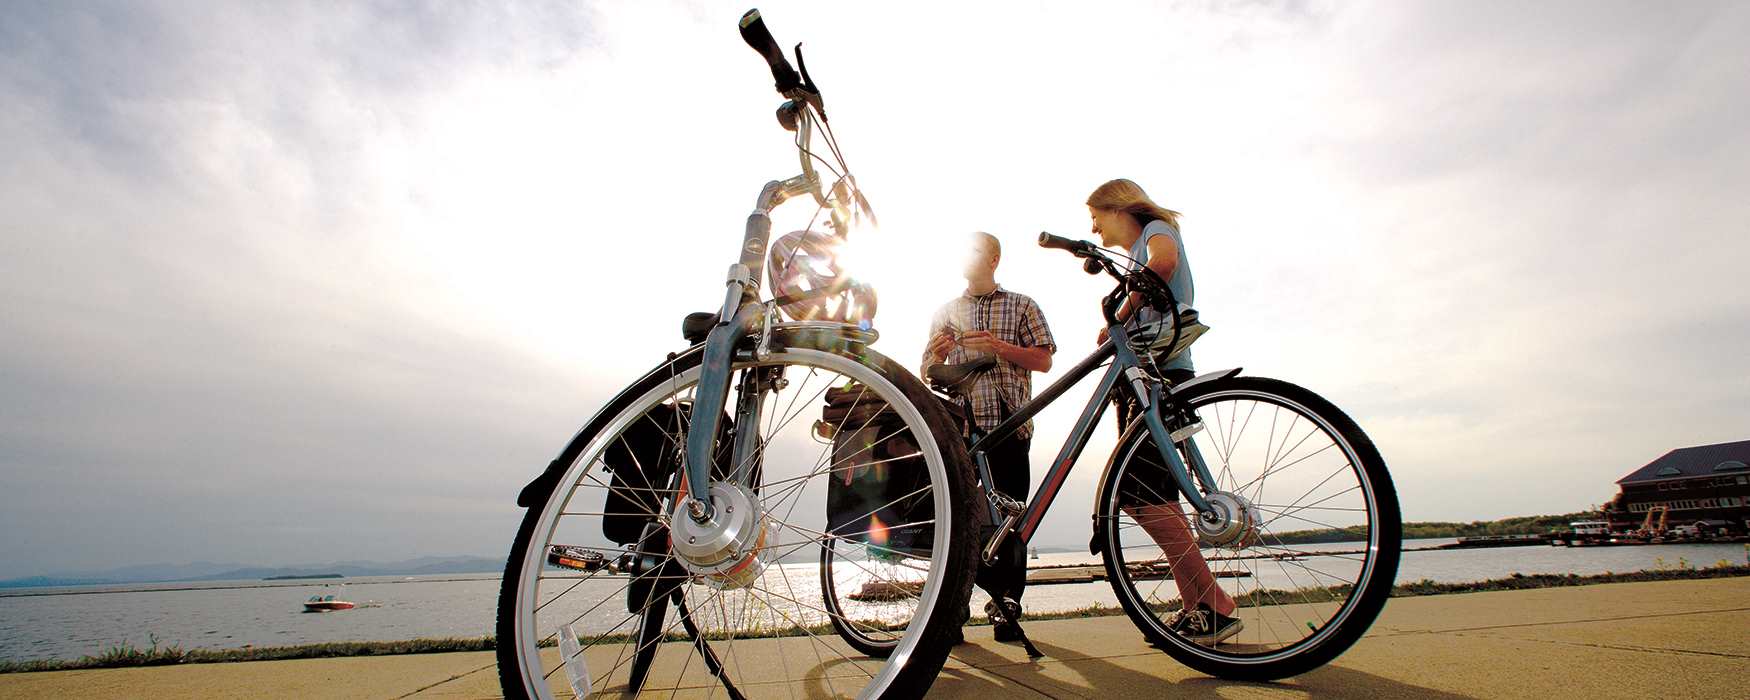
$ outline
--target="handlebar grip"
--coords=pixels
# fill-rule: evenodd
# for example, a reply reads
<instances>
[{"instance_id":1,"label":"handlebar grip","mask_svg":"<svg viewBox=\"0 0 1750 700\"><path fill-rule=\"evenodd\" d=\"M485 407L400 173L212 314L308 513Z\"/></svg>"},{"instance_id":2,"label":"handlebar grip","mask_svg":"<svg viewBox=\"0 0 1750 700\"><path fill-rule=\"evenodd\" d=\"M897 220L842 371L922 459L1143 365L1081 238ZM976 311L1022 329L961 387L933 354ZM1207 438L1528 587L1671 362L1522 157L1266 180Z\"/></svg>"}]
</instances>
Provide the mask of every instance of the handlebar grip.
<instances>
[{"instance_id":1,"label":"handlebar grip","mask_svg":"<svg viewBox=\"0 0 1750 700\"><path fill-rule=\"evenodd\" d=\"M1047 232L1041 232L1037 243L1042 247L1059 249L1078 254L1084 252L1088 244L1084 241L1076 240L1054 235Z\"/></svg>"},{"instance_id":2,"label":"handlebar grip","mask_svg":"<svg viewBox=\"0 0 1750 700\"><path fill-rule=\"evenodd\" d=\"M757 9L751 9L742 16L739 22L741 36L748 45L761 54L768 64L774 77L776 90L783 95L802 85L800 78L769 31Z\"/></svg>"}]
</instances>

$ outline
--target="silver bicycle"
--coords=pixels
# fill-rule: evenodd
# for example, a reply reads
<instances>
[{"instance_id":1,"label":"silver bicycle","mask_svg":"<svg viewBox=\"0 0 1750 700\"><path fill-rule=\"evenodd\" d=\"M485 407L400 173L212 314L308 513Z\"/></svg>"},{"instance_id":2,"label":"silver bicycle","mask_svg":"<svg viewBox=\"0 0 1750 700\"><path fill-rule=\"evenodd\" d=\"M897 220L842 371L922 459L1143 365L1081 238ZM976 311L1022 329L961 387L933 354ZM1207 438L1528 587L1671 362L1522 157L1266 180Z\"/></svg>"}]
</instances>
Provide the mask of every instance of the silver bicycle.
<instances>
[{"instance_id":1,"label":"silver bicycle","mask_svg":"<svg viewBox=\"0 0 1750 700\"><path fill-rule=\"evenodd\" d=\"M794 70L755 10L741 18L741 35L766 58L784 101L778 121L793 133L803 172L762 186L718 312L689 315L681 330L692 347L669 356L595 414L517 500L527 511L507 564L499 602L498 655L502 686L509 698L649 692L792 696L916 697L928 688L948 654L948 636L959 622L936 612L965 608L974 569L971 466L948 416L914 375L868 346L878 337L868 323L868 291L847 276L823 286L762 299L762 270L773 266L772 253L801 254L770 245L771 209L790 201L808 202L833 230L824 244L843 239L858 220L874 217L831 134L822 98L797 47ZM846 532L828 503L853 470L903 469L912 487L904 496L906 522L867 522L862 532ZM816 570L821 551L836 551L841 566L862 568L859 583L891 594L848 617L829 612ZM889 644L878 658L842 642L834 625L850 625ZM828 391L841 398L844 415L829 424L819 416ZM819 261L784 260L796 267Z\"/></svg>"}]
</instances>

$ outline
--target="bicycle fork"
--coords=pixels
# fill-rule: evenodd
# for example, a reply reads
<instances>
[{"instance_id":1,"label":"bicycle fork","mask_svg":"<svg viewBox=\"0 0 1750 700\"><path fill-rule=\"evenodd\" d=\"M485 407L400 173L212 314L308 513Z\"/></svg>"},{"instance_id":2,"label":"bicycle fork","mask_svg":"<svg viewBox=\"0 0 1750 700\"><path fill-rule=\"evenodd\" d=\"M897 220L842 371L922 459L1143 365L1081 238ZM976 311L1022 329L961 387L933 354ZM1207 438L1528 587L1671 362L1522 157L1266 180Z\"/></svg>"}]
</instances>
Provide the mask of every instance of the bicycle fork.
<instances>
[{"instance_id":1,"label":"bicycle fork","mask_svg":"<svg viewBox=\"0 0 1750 700\"><path fill-rule=\"evenodd\" d=\"M1141 416L1161 458L1180 489L1182 496L1198 512L1200 521L1225 517L1204 496L1205 491L1215 489L1216 482L1190 437L1201 428L1195 422L1170 431L1161 415L1161 407L1172 400L1162 395L1162 382L1150 379L1140 365L1140 360L1122 334L1123 328L1115 326L1108 331L1113 334L1115 354L1114 367L1123 367L1123 383L1141 408ZM1189 470L1176 447L1182 442L1190 454L1192 463ZM1190 469L1195 469L1197 481L1191 479Z\"/></svg>"}]
</instances>

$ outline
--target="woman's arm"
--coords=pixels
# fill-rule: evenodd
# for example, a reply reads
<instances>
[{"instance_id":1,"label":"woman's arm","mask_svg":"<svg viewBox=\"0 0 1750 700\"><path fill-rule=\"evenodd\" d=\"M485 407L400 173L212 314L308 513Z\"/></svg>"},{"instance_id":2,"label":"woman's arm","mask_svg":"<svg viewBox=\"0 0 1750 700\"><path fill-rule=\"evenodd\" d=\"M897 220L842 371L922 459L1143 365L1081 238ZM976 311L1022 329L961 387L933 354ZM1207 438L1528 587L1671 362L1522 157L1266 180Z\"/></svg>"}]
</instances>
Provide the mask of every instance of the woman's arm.
<instances>
[{"instance_id":1,"label":"woman's arm","mask_svg":"<svg viewBox=\"0 0 1750 700\"><path fill-rule=\"evenodd\" d=\"M1175 240L1169 235L1158 235L1148 240L1148 250L1149 256L1147 266L1159 276L1163 282L1170 281L1173 277L1179 262L1178 246Z\"/></svg>"},{"instance_id":2,"label":"woman's arm","mask_svg":"<svg viewBox=\"0 0 1750 700\"><path fill-rule=\"evenodd\" d=\"M1157 235L1147 240L1148 258L1147 267L1159 275L1163 282L1171 280L1179 263L1178 246L1171 236ZM1143 302L1139 293L1130 293L1116 314L1117 319L1121 322L1128 320ZM1103 343L1106 339L1106 332L1103 327L1100 332L1098 342Z\"/></svg>"}]
</instances>

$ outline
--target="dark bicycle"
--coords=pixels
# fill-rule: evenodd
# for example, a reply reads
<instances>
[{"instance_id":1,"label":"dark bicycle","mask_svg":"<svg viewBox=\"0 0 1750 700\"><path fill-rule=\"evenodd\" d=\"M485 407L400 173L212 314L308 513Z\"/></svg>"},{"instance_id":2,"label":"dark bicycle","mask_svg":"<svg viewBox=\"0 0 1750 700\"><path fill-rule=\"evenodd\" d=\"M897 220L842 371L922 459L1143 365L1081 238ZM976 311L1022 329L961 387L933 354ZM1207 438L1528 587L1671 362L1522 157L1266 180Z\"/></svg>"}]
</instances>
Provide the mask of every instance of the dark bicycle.
<instances>
[{"instance_id":1,"label":"dark bicycle","mask_svg":"<svg viewBox=\"0 0 1750 700\"><path fill-rule=\"evenodd\" d=\"M1101 303L1110 339L1032 401L985 434L974 429L968 449L979 473L987 521L996 524L979 544L982 561L1021 556L1057 495L1115 391L1128 394L1145 409L1124 428L1099 484L1091 548L1103 557L1107 576L1121 605L1149 641L1192 668L1229 679L1268 680L1302 673L1330 661L1359 639L1382 608L1394 580L1399 557L1401 527L1395 493L1383 460L1361 429L1335 406L1299 386L1272 379L1239 376L1239 369L1207 373L1171 387L1158 367L1185 350L1206 330L1195 311L1178 305L1167 286L1147 266L1124 266L1093 244L1041 233L1040 245L1076 254L1090 274L1108 273L1119 283ZM1102 366L1106 371L1031 502L1022 502L994 490L985 452ZM1220 592L1204 591L1233 601L1234 632L1220 638L1182 623L1190 608L1173 578L1200 566ZM959 400L962 387L992 363L929 366L925 375L933 388ZM1134 329L1116 321L1115 310L1131 294L1141 294L1166 320ZM1353 545L1299 545L1293 531L1345 530ZM856 648L880 654L886 639L848 624L837 629ZM1185 528L1177 548L1156 538L1172 527ZM823 556L823 579L848 578ZM828 600L834 611L855 607L840 598ZM1181 499L1193 508L1188 518L1179 507Z\"/></svg>"}]
</instances>

